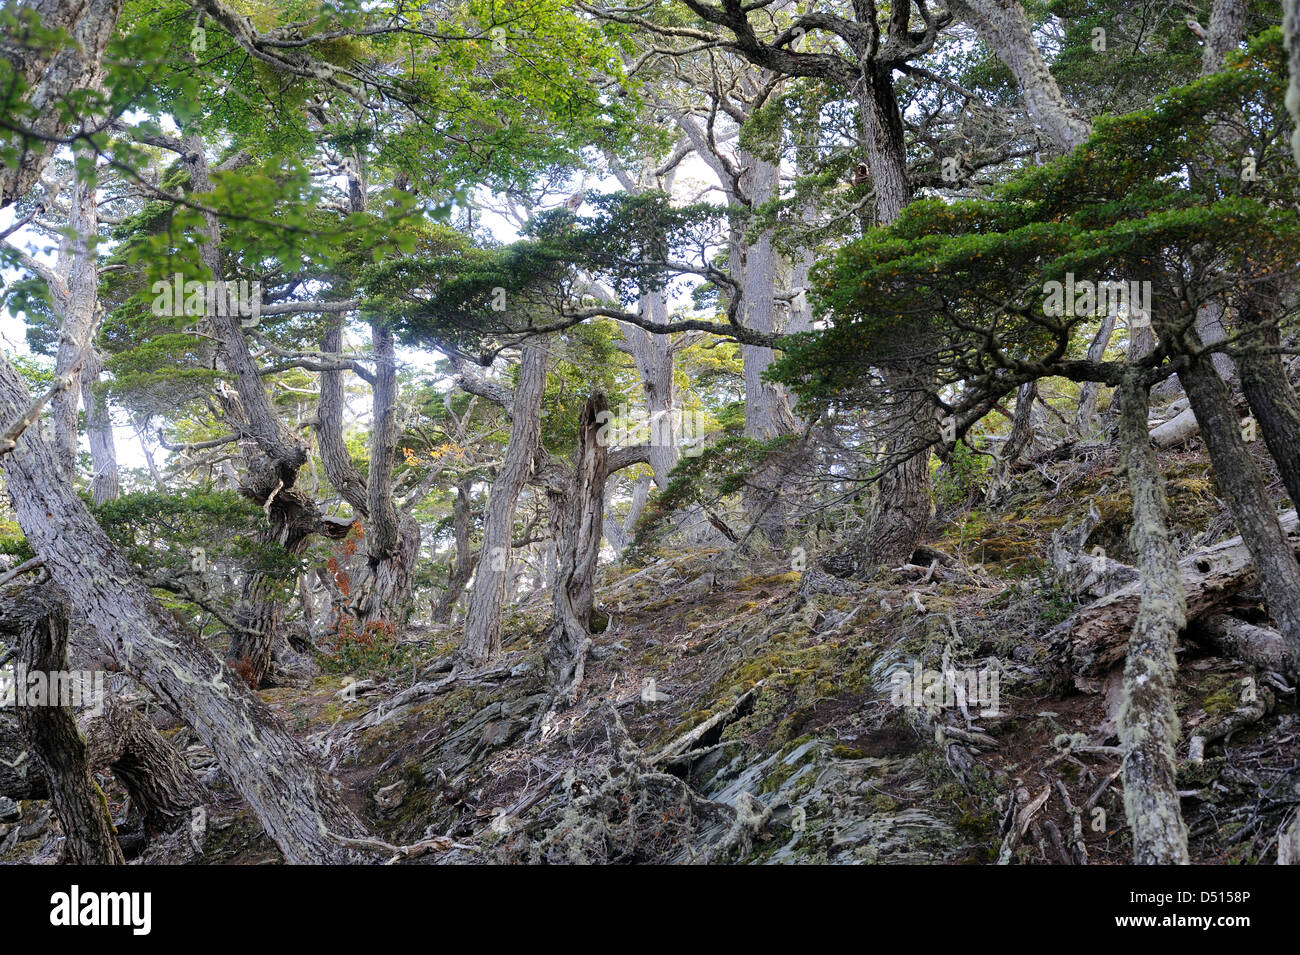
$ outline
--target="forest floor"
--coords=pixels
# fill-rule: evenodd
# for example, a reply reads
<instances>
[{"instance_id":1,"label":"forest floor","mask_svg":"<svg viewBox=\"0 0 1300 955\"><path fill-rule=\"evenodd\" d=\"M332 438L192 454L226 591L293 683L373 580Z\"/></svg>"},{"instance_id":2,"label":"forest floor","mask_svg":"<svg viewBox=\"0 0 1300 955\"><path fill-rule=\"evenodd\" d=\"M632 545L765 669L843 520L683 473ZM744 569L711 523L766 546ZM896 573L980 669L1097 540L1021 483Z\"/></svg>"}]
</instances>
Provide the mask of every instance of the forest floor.
<instances>
[{"instance_id":1,"label":"forest floor","mask_svg":"<svg viewBox=\"0 0 1300 955\"><path fill-rule=\"evenodd\" d=\"M1053 578L1046 557L1052 533L1096 506L1101 518L1086 543L1124 561L1129 502L1111 450L1100 445L1022 470L1011 494L994 507L964 503L936 516L930 544L957 561L934 567L884 571L870 581L841 581L774 556L741 561L718 550L659 554L642 566L607 568L597 592L606 627L597 635L576 703L546 715L545 640L550 605L542 593L509 613L502 657L485 672L449 681L445 669L457 636L453 628L419 628L397 635L389 648L361 648L350 672L326 672L304 687L268 689L261 695L317 754L376 835L397 846L445 836L417 861L440 863L524 862L991 863L996 861L1126 863L1130 858L1117 753L1118 671L1081 693L1049 631L1079 605ZM1237 688L1253 671L1185 638L1179 651L1180 786L1194 861L1206 863L1272 862L1277 829L1299 799L1300 719L1293 696L1271 695L1265 718L1210 747L1203 762L1187 763L1187 741L1196 727L1236 706ZM153 861L274 862L279 857L206 752L183 728L171 728L173 740L223 801L209 821L200 857L184 846L149 853ZM1195 449L1161 454L1182 552L1231 533L1204 456ZM997 670L998 713L986 716L984 703L927 707L896 703L894 673ZM24 820L0 826L0 859L51 862L56 824L42 804L24 804Z\"/></svg>"}]
</instances>

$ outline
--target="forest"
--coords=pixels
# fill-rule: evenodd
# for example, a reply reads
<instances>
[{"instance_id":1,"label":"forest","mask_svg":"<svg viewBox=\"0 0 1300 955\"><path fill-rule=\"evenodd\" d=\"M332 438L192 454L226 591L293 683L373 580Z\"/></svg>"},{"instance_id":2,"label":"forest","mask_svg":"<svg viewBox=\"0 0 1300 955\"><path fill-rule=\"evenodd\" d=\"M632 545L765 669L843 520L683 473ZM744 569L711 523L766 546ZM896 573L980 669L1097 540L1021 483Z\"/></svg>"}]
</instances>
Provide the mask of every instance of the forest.
<instances>
[{"instance_id":1,"label":"forest","mask_svg":"<svg viewBox=\"0 0 1300 955\"><path fill-rule=\"evenodd\" d=\"M0 42L0 863L25 865L504 864L1300 865L1300 0L1 0Z\"/></svg>"}]
</instances>

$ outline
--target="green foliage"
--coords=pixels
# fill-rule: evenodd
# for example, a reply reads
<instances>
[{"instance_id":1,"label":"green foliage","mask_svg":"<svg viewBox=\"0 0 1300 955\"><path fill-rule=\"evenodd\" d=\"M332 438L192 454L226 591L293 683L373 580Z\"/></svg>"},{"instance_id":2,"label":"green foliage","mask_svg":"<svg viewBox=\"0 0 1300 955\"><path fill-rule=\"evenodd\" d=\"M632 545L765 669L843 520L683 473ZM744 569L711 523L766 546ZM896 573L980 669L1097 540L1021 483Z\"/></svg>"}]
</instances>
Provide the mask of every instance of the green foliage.
<instances>
[{"instance_id":1,"label":"green foliage","mask_svg":"<svg viewBox=\"0 0 1300 955\"><path fill-rule=\"evenodd\" d=\"M130 561L151 574L178 576L200 573L206 585L218 591L232 590L237 578L258 571L290 583L300 570L300 562L275 544L264 542L265 517L261 509L233 491L218 491L201 487L168 494L154 491L130 493L100 505L90 505L92 512L108 535ZM201 548L203 570L197 570L195 548Z\"/></svg>"},{"instance_id":2,"label":"green foliage","mask_svg":"<svg viewBox=\"0 0 1300 955\"><path fill-rule=\"evenodd\" d=\"M1079 357L1090 315L1046 315L1043 284L1072 274L1094 281L1151 281L1155 309L1181 315L1214 298L1229 302L1236 290L1292 270L1300 254L1299 182L1284 140L1275 133L1288 125L1284 103L1285 54L1277 31L1269 31L1226 71L1172 91L1147 109L1099 121L1091 139L1065 157L1023 173L986 200L948 203L938 199L914 201L891 228L873 230L816 270L816 307L831 327L787 339L785 353L769 372L814 403L875 401L874 365L915 361L919 342L928 342L944 383L978 383L982 398L1001 396L1021 381L1061 373L1062 361ZM1241 175L1253 162L1256 176Z\"/></svg>"}]
</instances>

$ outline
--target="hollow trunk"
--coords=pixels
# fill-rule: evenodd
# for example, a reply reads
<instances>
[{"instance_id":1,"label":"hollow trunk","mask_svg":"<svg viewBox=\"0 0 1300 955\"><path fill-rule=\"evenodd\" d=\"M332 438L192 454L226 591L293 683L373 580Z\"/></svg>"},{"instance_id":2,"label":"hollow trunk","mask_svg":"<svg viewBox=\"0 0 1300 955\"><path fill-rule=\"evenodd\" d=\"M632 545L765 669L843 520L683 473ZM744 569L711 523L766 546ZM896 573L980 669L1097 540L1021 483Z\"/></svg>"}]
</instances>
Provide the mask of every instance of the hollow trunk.
<instances>
[{"instance_id":1,"label":"hollow trunk","mask_svg":"<svg viewBox=\"0 0 1300 955\"><path fill-rule=\"evenodd\" d=\"M512 426L504 460L491 488L485 521L481 553L468 608L462 650L466 658L474 664L483 664L500 650L501 611L505 601L514 517L518 499L529 477L540 436L540 414L546 378L547 358L544 343L531 340L525 344L512 406Z\"/></svg>"},{"instance_id":2,"label":"hollow trunk","mask_svg":"<svg viewBox=\"0 0 1300 955\"><path fill-rule=\"evenodd\" d=\"M1175 652L1179 633L1186 621L1186 601L1179 574L1177 555L1168 530L1168 511L1163 478L1147 435L1148 388L1134 371L1121 389L1120 429L1134 508L1130 542L1136 555L1142 599L1129 643L1123 678L1123 700L1119 717L1119 738L1127 753L1123 761L1124 807L1132 835L1135 864L1188 864L1187 829L1182 819L1176 781L1176 744L1180 730L1175 705Z\"/></svg>"}]
</instances>

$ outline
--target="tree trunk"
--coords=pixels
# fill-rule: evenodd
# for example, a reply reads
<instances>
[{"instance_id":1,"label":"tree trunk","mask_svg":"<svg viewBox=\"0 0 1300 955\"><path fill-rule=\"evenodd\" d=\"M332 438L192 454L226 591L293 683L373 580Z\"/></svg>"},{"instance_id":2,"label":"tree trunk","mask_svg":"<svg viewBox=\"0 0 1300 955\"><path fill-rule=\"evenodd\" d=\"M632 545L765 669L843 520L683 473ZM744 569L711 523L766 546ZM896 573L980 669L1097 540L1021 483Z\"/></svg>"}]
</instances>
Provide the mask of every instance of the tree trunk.
<instances>
[{"instance_id":1,"label":"tree trunk","mask_svg":"<svg viewBox=\"0 0 1300 955\"><path fill-rule=\"evenodd\" d=\"M1085 140L1090 132L1089 124L1069 107L1035 42L1029 21L1019 0L949 0L949 8L955 15L973 26L986 46L1000 58L1016 79L1030 117L1055 145L1068 152Z\"/></svg>"},{"instance_id":2,"label":"tree trunk","mask_svg":"<svg viewBox=\"0 0 1300 955\"><path fill-rule=\"evenodd\" d=\"M556 672L556 699L573 703L582 680L590 639L590 619L594 604L595 577L602 534L604 491L608 470L608 452L603 442L597 440L598 416L608 408L604 394L597 393L586 401L579 423L578 445L572 474L556 487L548 487L551 536L556 549L556 576L552 591L553 619L549 655Z\"/></svg>"},{"instance_id":3,"label":"tree trunk","mask_svg":"<svg viewBox=\"0 0 1300 955\"><path fill-rule=\"evenodd\" d=\"M525 344L512 406L512 426L504 460L491 488L478 567L467 613L462 649L466 659L479 666L493 657L500 650L501 612L505 600L514 516L519 496L528 480L540 437L540 414L546 378L547 357L543 341L530 340Z\"/></svg>"},{"instance_id":4,"label":"tree trunk","mask_svg":"<svg viewBox=\"0 0 1300 955\"><path fill-rule=\"evenodd\" d=\"M1227 55L1239 46L1247 19L1248 0L1214 0L1202 52L1202 76L1223 70Z\"/></svg>"},{"instance_id":5,"label":"tree trunk","mask_svg":"<svg viewBox=\"0 0 1300 955\"><path fill-rule=\"evenodd\" d=\"M371 325L373 350L376 360L373 389L369 471L367 477L367 563L361 579L357 581L355 602L357 615L364 625L404 625L412 609L415 565L420 547L420 530L417 522L399 510L393 496L393 476L399 432L395 342L391 329L376 323Z\"/></svg>"},{"instance_id":6,"label":"tree trunk","mask_svg":"<svg viewBox=\"0 0 1300 955\"><path fill-rule=\"evenodd\" d=\"M1120 429L1134 507L1130 542L1138 558L1141 603L1129 643L1123 678L1123 700L1119 717L1119 740L1127 752L1123 762L1124 806L1133 838L1134 864L1188 864L1187 833L1181 814L1176 782L1176 747L1179 731L1174 692L1178 633L1186 623L1186 605L1176 554L1168 529L1168 511L1163 478L1147 435L1148 387L1133 370L1121 390Z\"/></svg>"},{"instance_id":7,"label":"tree trunk","mask_svg":"<svg viewBox=\"0 0 1300 955\"><path fill-rule=\"evenodd\" d=\"M70 710L54 694L41 705L20 705L16 709L20 729L47 782L50 798L65 835L64 863L80 865L120 865L125 863L105 797L90 771L86 745ZM47 588L30 588L14 603L20 610L19 657L29 674L46 673L48 687L57 686L68 671L67 655L68 613L62 599Z\"/></svg>"},{"instance_id":8,"label":"tree trunk","mask_svg":"<svg viewBox=\"0 0 1300 955\"><path fill-rule=\"evenodd\" d=\"M1275 289L1265 287L1251 290L1238 307L1242 331L1248 335L1237 354L1237 366L1243 392L1258 423L1258 428L1280 472L1293 505L1300 506L1300 400L1284 369L1278 349L1281 345L1278 316L1275 307Z\"/></svg>"},{"instance_id":9,"label":"tree trunk","mask_svg":"<svg viewBox=\"0 0 1300 955\"><path fill-rule=\"evenodd\" d=\"M885 435L885 469L878 480L874 507L864 530L845 546L822 561L826 570L839 576L849 576L876 566L906 562L923 538L931 516L931 503L928 458L934 427L931 397L935 386L934 344L927 324L901 329L880 362L883 390L892 400L881 408L880 426ZM858 85L860 119L875 196L877 224L888 225L896 221L911 194L906 175L905 148L902 121L888 71L871 66Z\"/></svg>"},{"instance_id":10,"label":"tree trunk","mask_svg":"<svg viewBox=\"0 0 1300 955\"><path fill-rule=\"evenodd\" d=\"M1086 435L1092 427L1100 385L1095 382L1085 382L1081 387L1076 416L1076 427L1080 434ZM1102 319L1101 324L1087 351L1087 359L1092 362L1100 362L1104 357L1105 351L1113 334L1115 326L1115 315L1107 314Z\"/></svg>"},{"instance_id":11,"label":"tree trunk","mask_svg":"<svg viewBox=\"0 0 1300 955\"><path fill-rule=\"evenodd\" d=\"M102 370L102 357L92 347L83 366L82 381L82 402L86 411L88 436L94 472L89 489L96 504L103 504L118 497L120 493L120 482L113 430L107 401L96 395L94 389Z\"/></svg>"},{"instance_id":12,"label":"tree trunk","mask_svg":"<svg viewBox=\"0 0 1300 955\"><path fill-rule=\"evenodd\" d=\"M77 101L81 92L95 87L101 70L103 56L123 6L123 0L91 0L85 3L60 3L41 0L29 7L25 4L18 9L34 9L43 26L65 29L73 40L49 55L3 41L5 52L21 49L16 67L31 89L23 98L31 113L30 136L6 132L0 142L7 149L14 149L17 155L0 164L0 208L4 208L26 195L39 180L60 139L68 130L72 112L66 104Z\"/></svg>"},{"instance_id":13,"label":"tree trunk","mask_svg":"<svg viewBox=\"0 0 1300 955\"><path fill-rule=\"evenodd\" d=\"M59 475L57 460L46 442L29 430L4 460L6 485L20 528L72 605L88 620L103 649L198 733L290 863L342 863L356 859L335 837L364 837L365 830L306 751L254 694L199 643L194 634L163 608ZM15 418L31 399L10 363L0 360L0 417Z\"/></svg>"},{"instance_id":14,"label":"tree trunk","mask_svg":"<svg viewBox=\"0 0 1300 955\"><path fill-rule=\"evenodd\" d=\"M771 228L747 244L743 242L744 228L733 228L732 254L738 273L745 326L758 331L774 333L778 259ZM763 374L775 359L772 349L742 344L741 349L745 383L745 436L762 443L787 434L797 427L785 396L777 386L763 380ZM753 528L775 549L786 544L785 512L782 497L787 463L777 454L747 480L742 501ZM739 158L746 169L743 184L751 209L755 210L779 196L779 166L754 154L742 151Z\"/></svg>"},{"instance_id":15,"label":"tree trunk","mask_svg":"<svg viewBox=\"0 0 1300 955\"><path fill-rule=\"evenodd\" d=\"M453 611L471 578L477 565L478 553L472 546L471 535L472 531L471 494L473 480L467 477L460 480L456 487L456 496L453 507L453 520L456 552L454 569L450 573L447 587L434 604L431 616L433 622L444 623L450 620Z\"/></svg>"},{"instance_id":16,"label":"tree trunk","mask_svg":"<svg viewBox=\"0 0 1300 955\"><path fill-rule=\"evenodd\" d=\"M1265 490L1264 481L1243 440L1241 427L1225 384L1205 356L1192 360L1180 375L1191 406L1200 425L1201 434L1213 463L1217 483L1232 513L1237 526L1254 559L1266 604L1280 631L1293 649L1300 650L1300 567Z\"/></svg>"},{"instance_id":17,"label":"tree trunk","mask_svg":"<svg viewBox=\"0 0 1300 955\"><path fill-rule=\"evenodd\" d=\"M1284 9L1283 28L1283 37L1289 56L1289 75L1286 99L1286 105L1294 126L1291 136L1292 151L1295 162L1300 166L1300 0L1283 0ZM1300 831L1300 816L1298 818L1296 831Z\"/></svg>"},{"instance_id":18,"label":"tree trunk","mask_svg":"<svg viewBox=\"0 0 1300 955\"><path fill-rule=\"evenodd\" d=\"M135 708L110 694L106 694L103 713L84 721L90 766L109 768L127 790L133 808L141 813L146 832L151 835L166 831L188 821L194 808L210 801L208 794L182 757Z\"/></svg>"},{"instance_id":19,"label":"tree trunk","mask_svg":"<svg viewBox=\"0 0 1300 955\"><path fill-rule=\"evenodd\" d=\"M60 256L61 272L67 275L67 294L62 311L55 370L56 377L67 376L71 384L54 395L51 404L55 441L66 478L71 481L75 477L78 454L78 412L84 363L93 350L92 340L96 334L98 321L97 294L98 275L97 256L94 245L98 230L97 204L94 186L78 180L74 187L69 207L68 227L69 235L64 241ZM86 160L93 158L83 146L78 149L79 158Z\"/></svg>"}]
</instances>

